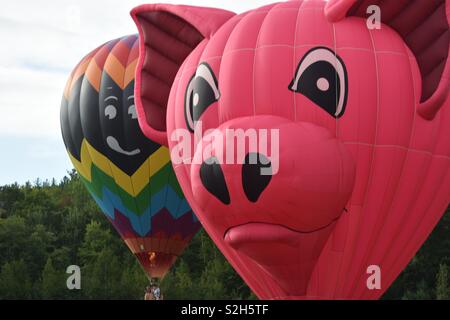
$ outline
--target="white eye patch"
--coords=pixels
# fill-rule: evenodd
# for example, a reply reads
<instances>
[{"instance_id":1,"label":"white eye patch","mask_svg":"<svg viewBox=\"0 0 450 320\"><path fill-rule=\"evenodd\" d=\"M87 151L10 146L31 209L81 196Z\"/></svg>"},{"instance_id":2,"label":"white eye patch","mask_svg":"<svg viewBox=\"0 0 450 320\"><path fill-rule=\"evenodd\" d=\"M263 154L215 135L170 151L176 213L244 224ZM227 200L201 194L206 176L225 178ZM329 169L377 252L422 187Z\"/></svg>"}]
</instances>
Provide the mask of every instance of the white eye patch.
<instances>
[{"instance_id":1,"label":"white eye patch","mask_svg":"<svg viewBox=\"0 0 450 320\"><path fill-rule=\"evenodd\" d=\"M109 120L113 120L117 115L117 111L116 107L112 105L107 105L105 109L105 115Z\"/></svg>"},{"instance_id":2,"label":"white eye patch","mask_svg":"<svg viewBox=\"0 0 450 320\"><path fill-rule=\"evenodd\" d=\"M134 104L132 105L128 108L128 113L131 117L133 119L137 119L137 114L136 109Z\"/></svg>"},{"instance_id":3,"label":"white eye patch","mask_svg":"<svg viewBox=\"0 0 450 320\"><path fill-rule=\"evenodd\" d=\"M220 93L217 85L217 81L215 77L212 72L212 70L207 64L203 63L198 66L195 77L200 77L204 79L209 85L212 90L213 90L215 97L216 100L219 100L220 96Z\"/></svg>"}]
</instances>

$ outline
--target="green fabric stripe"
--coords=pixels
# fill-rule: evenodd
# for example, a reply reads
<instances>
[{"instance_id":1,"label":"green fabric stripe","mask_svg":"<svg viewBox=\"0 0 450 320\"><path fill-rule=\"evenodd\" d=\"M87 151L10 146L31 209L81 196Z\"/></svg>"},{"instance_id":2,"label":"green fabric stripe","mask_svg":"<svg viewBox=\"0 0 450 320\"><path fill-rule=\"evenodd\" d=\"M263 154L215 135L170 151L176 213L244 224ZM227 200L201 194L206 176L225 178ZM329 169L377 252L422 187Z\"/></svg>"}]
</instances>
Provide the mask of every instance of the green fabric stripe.
<instances>
[{"instance_id":1,"label":"green fabric stripe","mask_svg":"<svg viewBox=\"0 0 450 320\"><path fill-rule=\"evenodd\" d=\"M178 182L175 172L174 171L172 167L171 170L169 178L169 183L172 187L175 192L179 195L179 197L184 199L185 198L182 190L181 187ZM171 163L168 164L171 166Z\"/></svg>"},{"instance_id":2,"label":"green fabric stripe","mask_svg":"<svg viewBox=\"0 0 450 320\"><path fill-rule=\"evenodd\" d=\"M141 208L144 210L150 205L150 201L152 197L168 184L169 184L181 199L184 199L184 196L176 178L175 174L171 165L171 163L168 163L150 179L150 183L146 185L144 189L135 197L132 196L116 184L113 178L106 174L92 163L91 173L92 177L92 182L90 182L81 176L82 179L89 191L99 198L103 199L103 194L102 190L104 186L113 192L117 192L119 197L121 198L124 206L133 211L136 211L136 207ZM137 212L140 216L143 212Z\"/></svg>"}]
</instances>

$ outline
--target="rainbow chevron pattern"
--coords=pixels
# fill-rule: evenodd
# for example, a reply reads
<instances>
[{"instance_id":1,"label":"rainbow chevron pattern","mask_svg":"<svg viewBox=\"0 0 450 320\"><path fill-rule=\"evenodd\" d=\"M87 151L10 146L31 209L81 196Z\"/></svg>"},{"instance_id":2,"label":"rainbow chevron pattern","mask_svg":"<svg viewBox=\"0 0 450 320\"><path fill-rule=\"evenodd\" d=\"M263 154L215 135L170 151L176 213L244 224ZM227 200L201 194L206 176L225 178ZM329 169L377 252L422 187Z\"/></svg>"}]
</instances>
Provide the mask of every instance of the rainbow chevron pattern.
<instances>
[{"instance_id":1,"label":"rainbow chevron pattern","mask_svg":"<svg viewBox=\"0 0 450 320\"><path fill-rule=\"evenodd\" d=\"M124 184L126 173L118 172L120 168L110 169L114 165L105 157L100 154L84 139L83 143L90 152L86 155L82 146L82 162L77 161L74 157L69 154L72 161L86 187L103 212L114 224L116 215L121 214L121 221L126 218L129 222L130 230L125 230L120 226L115 227L137 237L151 236L159 232L171 233L171 225L161 226L157 229L152 228L152 219L162 212L167 213L174 222L185 215L191 216L191 223L196 226L198 221L184 197L173 170L168 154L168 149L162 146L153 154L149 158L142 166L146 166L157 156L164 159L159 166L159 170L153 173L149 170L138 170L139 174L147 176L140 178L147 181L146 186L141 185L139 192L132 196L125 188L133 183L132 177L128 177L129 182ZM193 230L187 225L185 229L178 228L177 233L186 237ZM102 160L96 164L91 158Z\"/></svg>"},{"instance_id":2,"label":"rainbow chevron pattern","mask_svg":"<svg viewBox=\"0 0 450 320\"><path fill-rule=\"evenodd\" d=\"M160 147L142 166L148 166L156 155L160 159L159 170L155 170L150 177L151 170L137 170L142 175L146 173L147 177L139 177L148 183L140 188L140 192L134 196L124 189L131 184L132 177L128 177L130 183L124 183L126 174L118 172L119 168L111 169L114 165L105 157L92 148L85 139L82 144L82 162L76 160L69 152L69 156L87 189L106 216L151 277L162 277L200 228L200 224L190 208L179 186L170 161L167 147ZM150 263L149 257L152 253L154 262ZM115 180L114 172L118 174L119 179ZM96 162L91 159L101 160Z\"/></svg>"},{"instance_id":3,"label":"rainbow chevron pattern","mask_svg":"<svg viewBox=\"0 0 450 320\"><path fill-rule=\"evenodd\" d=\"M80 176L87 189L102 211L115 228L151 278L163 277L175 260L181 253L201 226L183 195L171 164L169 150L165 147L152 143L149 150L147 142L140 142L143 136L136 136L134 141L145 156L140 158L116 158L115 162L111 157L111 150L104 151L94 146L86 136L81 123L80 110L83 99L74 100L74 95L84 96L77 88L80 84L90 86L97 92L106 90L103 78L107 75L122 90L132 85L137 61L137 35L132 35L108 42L87 55L72 72L65 89L61 109L61 123L64 140L70 160ZM121 165L126 165L133 161L134 170L126 172ZM125 127L135 126L132 119L123 119L129 121ZM129 108L124 104L118 104L116 108Z\"/></svg>"}]
</instances>

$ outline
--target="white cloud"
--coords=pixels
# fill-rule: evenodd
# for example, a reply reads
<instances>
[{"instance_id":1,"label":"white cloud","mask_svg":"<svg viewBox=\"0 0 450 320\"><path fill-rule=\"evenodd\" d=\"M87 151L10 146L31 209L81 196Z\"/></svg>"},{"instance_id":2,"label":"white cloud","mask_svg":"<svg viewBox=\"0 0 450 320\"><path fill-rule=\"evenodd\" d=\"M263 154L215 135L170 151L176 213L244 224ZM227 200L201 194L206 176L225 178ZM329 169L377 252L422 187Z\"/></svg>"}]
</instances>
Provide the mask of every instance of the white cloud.
<instances>
[{"instance_id":1,"label":"white cloud","mask_svg":"<svg viewBox=\"0 0 450 320\"><path fill-rule=\"evenodd\" d=\"M0 149L2 153L0 160L0 184L17 182L34 181L38 176L42 179L61 178L72 167L65 151L60 132L59 111L63 88L71 70L83 56L106 41L128 34L136 33L136 28L129 14L130 9L144 2L135 0L64 0L60 1L48 0L30 1L3 1L0 13L0 37L2 41L0 48ZM273 2L272 0L238 1L210 0L161 0L161 2L224 8L238 13Z\"/></svg>"},{"instance_id":2,"label":"white cloud","mask_svg":"<svg viewBox=\"0 0 450 320\"><path fill-rule=\"evenodd\" d=\"M0 50L0 137L7 135L42 137L54 137L60 135L59 122L59 105L66 80L71 70L83 56L99 45L111 39L136 32L135 26L128 14L131 9L142 1L104 0L53 1L47 0L39 1L15 1L3 2L0 14L0 36L2 43ZM237 12L241 12L273 2L269 0L251 1L195 0L179 1L163 0L161 2L176 4L180 2L189 5L220 7Z\"/></svg>"}]
</instances>

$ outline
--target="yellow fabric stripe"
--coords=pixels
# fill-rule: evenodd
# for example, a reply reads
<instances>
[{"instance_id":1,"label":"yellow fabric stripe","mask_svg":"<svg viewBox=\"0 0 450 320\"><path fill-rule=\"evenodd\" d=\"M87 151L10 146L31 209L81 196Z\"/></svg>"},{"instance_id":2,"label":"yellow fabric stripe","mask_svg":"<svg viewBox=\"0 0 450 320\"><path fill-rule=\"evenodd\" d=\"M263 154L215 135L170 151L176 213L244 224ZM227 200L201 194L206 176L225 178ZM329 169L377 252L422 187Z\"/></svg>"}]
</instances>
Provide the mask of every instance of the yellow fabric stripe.
<instances>
[{"instance_id":1,"label":"yellow fabric stripe","mask_svg":"<svg viewBox=\"0 0 450 320\"><path fill-rule=\"evenodd\" d=\"M88 181L92 182L91 171L92 163L106 174L114 179L117 185L134 197L138 195L145 187L149 182L150 178L170 161L170 156L168 148L164 146L162 146L151 155L147 159L131 177L129 176L102 154L92 147L86 139L83 139L81 150L81 161L79 161L68 152L70 159L78 173L84 177Z\"/></svg>"}]
</instances>

